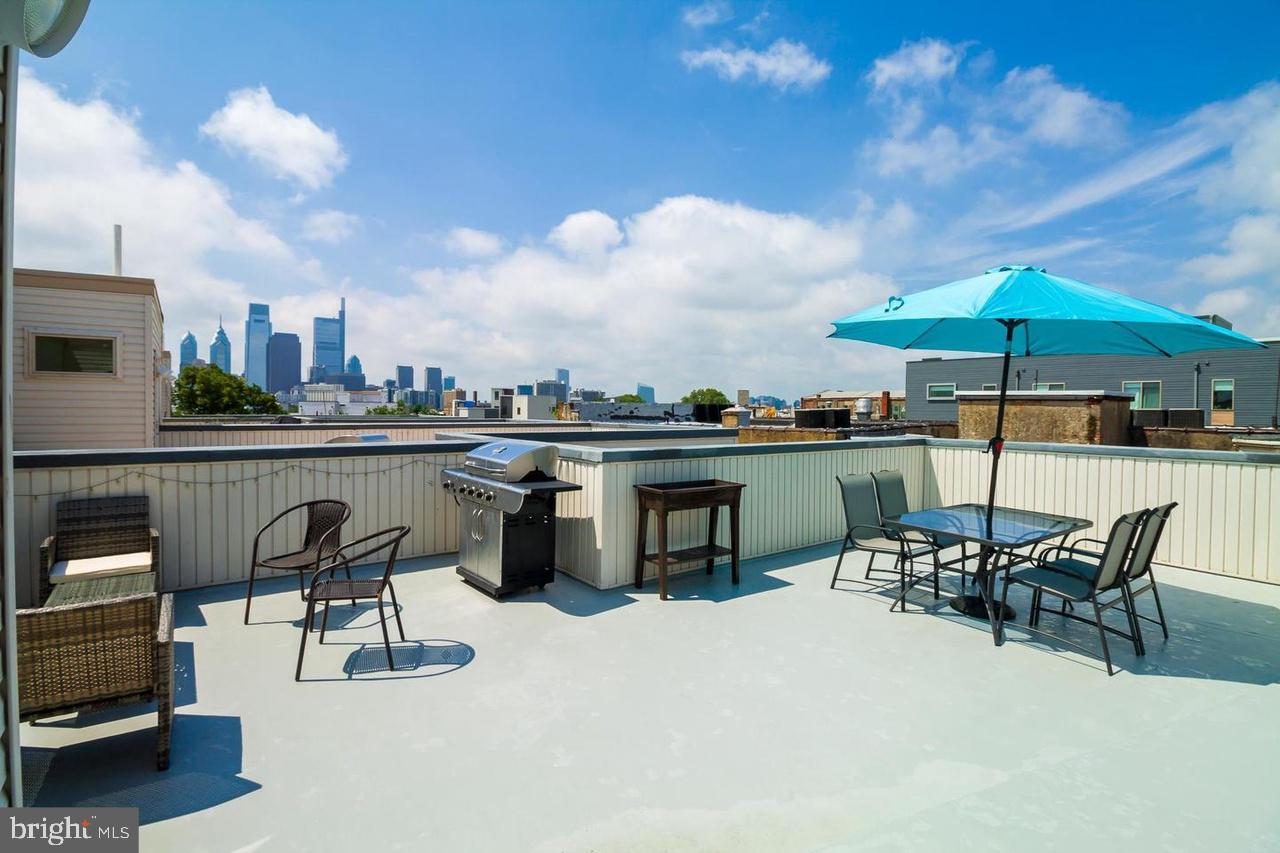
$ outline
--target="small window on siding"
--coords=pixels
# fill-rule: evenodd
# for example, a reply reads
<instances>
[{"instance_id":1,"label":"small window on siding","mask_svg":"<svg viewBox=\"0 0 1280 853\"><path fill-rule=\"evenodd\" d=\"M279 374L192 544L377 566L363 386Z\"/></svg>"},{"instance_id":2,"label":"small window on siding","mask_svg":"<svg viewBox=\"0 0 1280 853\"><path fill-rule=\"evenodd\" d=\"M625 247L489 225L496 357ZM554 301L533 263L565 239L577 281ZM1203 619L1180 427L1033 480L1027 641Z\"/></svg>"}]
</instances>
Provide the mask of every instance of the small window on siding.
<instances>
[{"instance_id":1,"label":"small window on siding","mask_svg":"<svg viewBox=\"0 0 1280 853\"><path fill-rule=\"evenodd\" d=\"M1037 382L1033 384L1033 391L1066 391L1066 384L1063 382Z\"/></svg>"},{"instance_id":2,"label":"small window on siding","mask_svg":"<svg viewBox=\"0 0 1280 853\"><path fill-rule=\"evenodd\" d=\"M60 373L112 375L116 374L116 340L112 338L80 337L59 335L38 334L34 336L35 373Z\"/></svg>"},{"instance_id":3,"label":"small window on siding","mask_svg":"<svg viewBox=\"0 0 1280 853\"><path fill-rule=\"evenodd\" d=\"M928 400L933 401L954 400L956 391L956 383L936 383L926 385L926 396Z\"/></svg>"},{"instance_id":4,"label":"small window on siding","mask_svg":"<svg viewBox=\"0 0 1280 853\"><path fill-rule=\"evenodd\" d=\"M1122 393L1132 397L1131 409L1161 409L1162 395L1162 381L1124 381L1122 385Z\"/></svg>"},{"instance_id":5,"label":"small window on siding","mask_svg":"<svg viewBox=\"0 0 1280 853\"><path fill-rule=\"evenodd\" d=\"M1212 408L1216 411L1234 411L1234 379L1215 379L1212 383Z\"/></svg>"},{"instance_id":6,"label":"small window on siding","mask_svg":"<svg viewBox=\"0 0 1280 853\"><path fill-rule=\"evenodd\" d=\"M998 385L995 383L982 383L981 390L985 392L993 392L998 391Z\"/></svg>"}]
</instances>

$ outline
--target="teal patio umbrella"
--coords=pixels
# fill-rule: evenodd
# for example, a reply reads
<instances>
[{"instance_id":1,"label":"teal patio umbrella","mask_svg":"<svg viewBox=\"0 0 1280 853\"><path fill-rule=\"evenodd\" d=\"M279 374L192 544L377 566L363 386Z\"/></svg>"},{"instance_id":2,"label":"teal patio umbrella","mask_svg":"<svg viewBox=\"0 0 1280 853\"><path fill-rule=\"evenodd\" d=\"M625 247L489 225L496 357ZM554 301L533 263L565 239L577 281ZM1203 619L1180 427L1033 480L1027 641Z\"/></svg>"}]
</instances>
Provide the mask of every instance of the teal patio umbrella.
<instances>
[{"instance_id":1,"label":"teal patio umbrella","mask_svg":"<svg viewBox=\"0 0 1280 853\"><path fill-rule=\"evenodd\" d=\"M1008 265L987 270L984 274L904 296L892 296L885 305L875 306L835 321L830 337L865 341L899 348L1004 353L995 434L988 443L992 464L987 510L988 529L993 515L1011 356L1015 352L1021 355L1100 355L1171 356L1197 350L1259 348L1265 346L1252 338L1170 309L1030 266Z\"/></svg>"}]
</instances>

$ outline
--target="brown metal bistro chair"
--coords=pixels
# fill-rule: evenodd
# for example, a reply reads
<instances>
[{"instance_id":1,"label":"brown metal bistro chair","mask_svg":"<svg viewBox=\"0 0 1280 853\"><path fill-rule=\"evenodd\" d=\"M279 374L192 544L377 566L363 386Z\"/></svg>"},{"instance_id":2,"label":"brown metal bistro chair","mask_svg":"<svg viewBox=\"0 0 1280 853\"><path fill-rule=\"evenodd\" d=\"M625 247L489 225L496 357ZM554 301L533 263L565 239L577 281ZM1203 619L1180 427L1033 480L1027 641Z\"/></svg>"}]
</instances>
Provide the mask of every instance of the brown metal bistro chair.
<instances>
[{"instance_id":1,"label":"brown metal bistro chair","mask_svg":"<svg viewBox=\"0 0 1280 853\"><path fill-rule=\"evenodd\" d=\"M383 600L384 593L389 594L401 641L406 640L391 577L400 545L411 529L406 526L399 526L377 532L344 544L339 549L334 561L313 575L308 595L295 677L300 682L307 635L314 629L315 610L318 603L324 603L319 642L324 643L330 602L340 600L376 600L378 608L389 670L395 670ZM350 567L384 552L385 565L380 576L366 579L351 579ZM337 579L333 574L339 569L346 569L347 579Z\"/></svg>"},{"instance_id":2,"label":"brown metal bistro chair","mask_svg":"<svg viewBox=\"0 0 1280 853\"><path fill-rule=\"evenodd\" d=\"M260 566L271 571L297 572L301 599L306 601L305 573L319 571L338 551L342 525L351 517L352 509L346 502L332 499L319 499L293 506L278 514L259 530L254 539L244 621L248 625L256 573ZM306 526L301 547L283 554L260 558L260 545L263 537L271 528L291 515L302 511L306 512Z\"/></svg>"}]
</instances>

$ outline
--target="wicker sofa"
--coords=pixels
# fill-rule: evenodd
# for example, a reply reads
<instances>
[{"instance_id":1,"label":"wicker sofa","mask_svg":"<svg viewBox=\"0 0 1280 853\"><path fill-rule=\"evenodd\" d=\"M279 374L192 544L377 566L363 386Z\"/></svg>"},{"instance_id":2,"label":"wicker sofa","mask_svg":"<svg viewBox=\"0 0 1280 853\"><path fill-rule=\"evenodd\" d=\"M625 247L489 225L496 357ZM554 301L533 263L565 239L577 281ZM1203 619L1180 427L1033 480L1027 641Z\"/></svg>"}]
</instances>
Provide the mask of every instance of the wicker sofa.
<instances>
[{"instance_id":1,"label":"wicker sofa","mask_svg":"<svg viewBox=\"0 0 1280 853\"><path fill-rule=\"evenodd\" d=\"M44 603L51 593L55 575L87 566L90 570L112 572L112 563L123 563L114 571L135 571L142 568L160 574L159 532L150 527L149 498L144 495L63 500L57 504L55 534L45 539L40 550L39 602Z\"/></svg>"},{"instance_id":2,"label":"wicker sofa","mask_svg":"<svg viewBox=\"0 0 1280 853\"><path fill-rule=\"evenodd\" d=\"M100 601L17 611L17 665L19 677L19 715L23 721L135 703L158 702L157 769L168 769L173 712L173 594L147 593Z\"/></svg>"}]
</instances>

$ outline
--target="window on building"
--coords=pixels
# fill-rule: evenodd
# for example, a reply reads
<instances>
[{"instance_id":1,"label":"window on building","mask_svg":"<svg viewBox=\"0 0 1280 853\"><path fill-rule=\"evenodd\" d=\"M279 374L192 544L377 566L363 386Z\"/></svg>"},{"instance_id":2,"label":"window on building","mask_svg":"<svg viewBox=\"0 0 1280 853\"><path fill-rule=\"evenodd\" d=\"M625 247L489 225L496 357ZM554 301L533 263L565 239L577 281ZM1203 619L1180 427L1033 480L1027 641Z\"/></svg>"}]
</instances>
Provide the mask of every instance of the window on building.
<instances>
[{"instance_id":1,"label":"window on building","mask_svg":"<svg viewBox=\"0 0 1280 853\"><path fill-rule=\"evenodd\" d=\"M116 339L108 337L82 337L36 333L33 337L35 360L35 373L64 373L114 375L116 371Z\"/></svg>"},{"instance_id":2,"label":"window on building","mask_svg":"<svg viewBox=\"0 0 1280 853\"><path fill-rule=\"evenodd\" d=\"M998 391L998 385L995 383L982 383L981 390L985 392L993 392Z\"/></svg>"},{"instance_id":3,"label":"window on building","mask_svg":"<svg viewBox=\"0 0 1280 853\"><path fill-rule=\"evenodd\" d=\"M1033 384L1033 391L1066 391L1066 386L1065 382L1037 382Z\"/></svg>"},{"instance_id":4,"label":"window on building","mask_svg":"<svg viewBox=\"0 0 1280 853\"><path fill-rule=\"evenodd\" d=\"M926 398L931 401L955 400L956 387L956 383L936 383L934 384L928 384L926 388Z\"/></svg>"},{"instance_id":5,"label":"window on building","mask_svg":"<svg viewBox=\"0 0 1280 853\"><path fill-rule=\"evenodd\" d=\"M1133 398L1131 409L1161 409L1162 395L1162 381L1124 381L1122 385L1122 393Z\"/></svg>"},{"instance_id":6,"label":"window on building","mask_svg":"<svg viewBox=\"0 0 1280 853\"><path fill-rule=\"evenodd\" d=\"M1215 379L1212 383L1212 409L1216 411L1234 411L1234 379Z\"/></svg>"}]
</instances>

